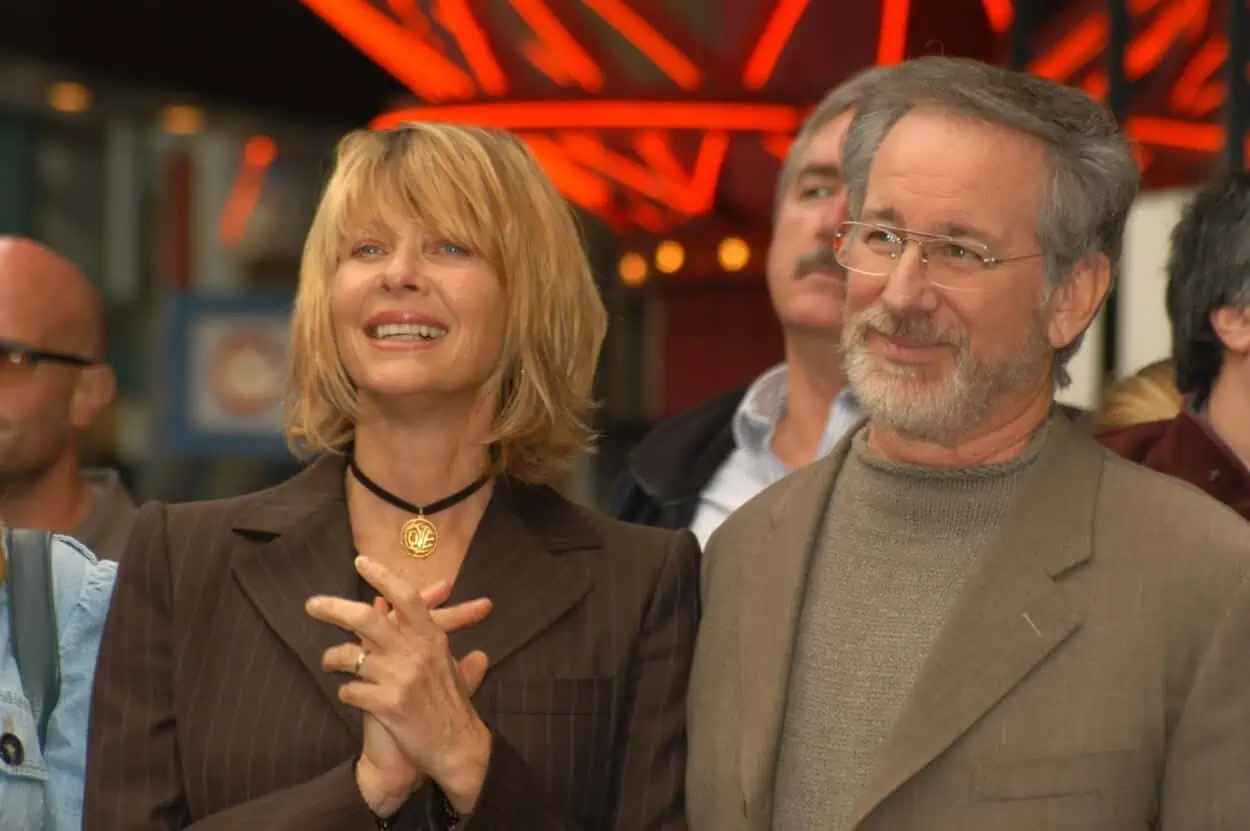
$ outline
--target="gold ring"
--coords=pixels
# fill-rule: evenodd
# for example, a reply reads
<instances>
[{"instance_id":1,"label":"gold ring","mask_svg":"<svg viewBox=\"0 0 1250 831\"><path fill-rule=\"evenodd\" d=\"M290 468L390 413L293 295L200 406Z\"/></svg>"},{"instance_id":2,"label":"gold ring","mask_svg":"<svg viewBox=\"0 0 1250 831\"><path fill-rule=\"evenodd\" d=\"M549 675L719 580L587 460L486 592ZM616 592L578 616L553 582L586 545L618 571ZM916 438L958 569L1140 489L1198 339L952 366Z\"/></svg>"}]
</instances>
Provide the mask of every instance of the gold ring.
<instances>
[{"instance_id":1,"label":"gold ring","mask_svg":"<svg viewBox=\"0 0 1250 831\"><path fill-rule=\"evenodd\" d=\"M370 654L367 649L362 648L354 667L353 673L358 679L360 676L361 670L365 661Z\"/></svg>"}]
</instances>

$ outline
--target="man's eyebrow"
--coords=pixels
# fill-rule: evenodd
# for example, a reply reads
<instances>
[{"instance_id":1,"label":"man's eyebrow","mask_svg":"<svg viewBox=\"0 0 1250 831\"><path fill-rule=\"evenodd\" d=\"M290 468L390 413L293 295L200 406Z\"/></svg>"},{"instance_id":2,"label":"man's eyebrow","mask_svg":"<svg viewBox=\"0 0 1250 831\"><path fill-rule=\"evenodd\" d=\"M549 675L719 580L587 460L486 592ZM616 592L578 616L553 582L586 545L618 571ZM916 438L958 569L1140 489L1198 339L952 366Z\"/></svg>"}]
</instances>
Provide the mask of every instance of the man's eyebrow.
<instances>
[{"instance_id":1,"label":"man's eyebrow","mask_svg":"<svg viewBox=\"0 0 1250 831\"><path fill-rule=\"evenodd\" d=\"M975 241L987 246L1000 242L994 235L970 225L959 223L950 223L940 228L937 234L955 239Z\"/></svg>"},{"instance_id":2,"label":"man's eyebrow","mask_svg":"<svg viewBox=\"0 0 1250 831\"><path fill-rule=\"evenodd\" d=\"M840 179L842 174L841 169L838 165L830 163L810 163L800 168L796 175L796 180L808 177L835 178Z\"/></svg>"},{"instance_id":3,"label":"man's eyebrow","mask_svg":"<svg viewBox=\"0 0 1250 831\"><path fill-rule=\"evenodd\" d=\"M966 223L951 222L934 231L921 231L917 229L908 229L900 214L891 206L867 208L863 211L863 218L868 221L889 225L900 230L910 230L920 234L976 242L988 248L1002 242L996 236Z\"/></svg>"},{"instance_id":4,"label":"man's eyebrow","mask_svg":"<svg viewBox=\"0 0 1250 831\"><path fill-rule=\"evenodd\" d=\"M865 209L863 213L864 219L893 225L897 227L902 228L901 220L899 215L891 206Z\"/></svg>"}]
</instances>

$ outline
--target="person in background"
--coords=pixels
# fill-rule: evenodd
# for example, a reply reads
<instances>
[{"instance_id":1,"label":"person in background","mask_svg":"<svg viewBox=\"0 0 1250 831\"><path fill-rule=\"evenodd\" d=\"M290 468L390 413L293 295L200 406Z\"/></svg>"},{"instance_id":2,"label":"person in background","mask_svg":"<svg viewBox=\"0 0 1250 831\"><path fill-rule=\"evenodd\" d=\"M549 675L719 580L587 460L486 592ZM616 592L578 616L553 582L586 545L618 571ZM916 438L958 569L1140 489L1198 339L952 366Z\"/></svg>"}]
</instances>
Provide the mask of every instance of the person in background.
<instances>
[{"instance_id":1,"label":"person in background","mask_svg":"<svg viewBox=\"0 0 1250 831\"><path fill-rule=\"evenodd\" d=\"M287 432L297 449L320 454L302 473L267 491L216 502L144 506L131 536L101 651L89 744L85 831L258 831L374 831L378 828L564 831L684 831L685 696L698 616L699 548L692 534L625 524L572 504L547 485L590 444L590 392L607 319L571 210L520 140L503 132L427 123L346 136L307 238L292 322L292 384Z\"/></svg>"},{"instance_id":2,"label":"person in background","mask_svg":"<svg viewBox=\"0 0 1250 831\"><path fill-rule=\"evenodd\" d=\"M1175 366L1170 358L1150 364L1133 374L1110 385L1103 394L1098 407L1092 417L1092 429L1099 432L1171 419L1183 410L1184 398L1177 387Z\"/></svg>"},{"instance_id":3,"label":"person in background","mask_svg":"<svg viewBox=\"0 0 1250 831\"><path fill-rule=\"evenodd\" d=\"M1140 176L1130 145L1106 107L1077 88L970 60L929 57L898 64L862 105L848 131L843 157L852 219L842 229L838 257L848 272L843 346L849 383L869 417L832 455L785 478L736 511L707 545L703 582L705 607L691 680L687 801L692 831L1124 831L1242 831L1250 816L1250 535L1240 517L1191 487L1128 462L1100 446L1055 406L1055 390L1069 380L1065 367L1111 289Z\"/></svg>"},{"instance_id":4,"label":"person in background","mask_svg":"<svg viewBox=\"0 0 1250 831\"><path fill-rule=\"evenodd\" d=\"M117 570L116 562L100 561L77 540L53 535L50 547L52 590L48 598L53 603L58 632L55 640L59 659L59 696L49 715L43 744L39 740L36 718L19 673L11 627L10 558L16 555L6 548L0 552L0 828L21 831L78 831L82 828L84 783L89 709L97 654Z\"/></svg>"},{"instance_id":5,"label":"person in background","mask_svg":"<svg viewBox=\"0 0 1250 831\"><path fill-rule=\"evenodd\" d=\"M84 435L113 399L117 382L106 360L105 311L101 297L85 275L63 257L30 239L0 236L0 516L10 526L59 532L80 540L100 558L115 560L121 555L137 509L115 470L80 468L80 444Z\"/></svg>"},{"instance_id":6,"label":"person in background","mask_svg":"<svg viewBox=\"0 0 1250 831\"><path fill-rule=\"evenodd\" d=\"M772 302L784 334L785 360L743 389L722 394L656 427L630 454L628 466L616 484L608 509L617 519L672 528L690 527L703 544L732 511L787 473L827 454L859 416L859 407L846 385L839 349L845 276L834 256L834 233L846 214L841 145L854 112L887 69L873 68L860 72L830 92L808 118L797 135L783 165L777 187L772 235L765 268Z\"/></svg>"},{"instance_id":7,"label":"person in background","mask_svg":"<svg viewBox=\"0 0 1250 831\"><path fill-rule=\"evenodd\" d=\"M1240 172L1224 177L1201 190L1189 204L1173 232L1166 297L1177 383L1186 400L1179 413L1164 415L1150 422L1101 433L1098 439L1110 449L1138 463L1193 484L1250 520L1250 255L1250 174Z\"/></svg>"}]
</instances>

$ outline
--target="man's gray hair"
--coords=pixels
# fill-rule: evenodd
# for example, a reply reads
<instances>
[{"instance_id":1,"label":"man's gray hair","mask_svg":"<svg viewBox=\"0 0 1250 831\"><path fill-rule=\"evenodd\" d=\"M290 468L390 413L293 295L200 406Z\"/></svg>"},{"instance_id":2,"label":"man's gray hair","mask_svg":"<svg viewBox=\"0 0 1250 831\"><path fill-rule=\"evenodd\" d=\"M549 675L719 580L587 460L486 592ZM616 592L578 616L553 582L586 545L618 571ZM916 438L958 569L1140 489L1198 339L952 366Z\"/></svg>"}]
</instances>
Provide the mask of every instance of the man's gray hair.
<instances>
[{"instance_id":1,"label":"man's gray hair","mask_svg":"<svg viewBox=\"0 0 1250 831\"><path fill-rule=\"evenodd\" d=\"M1172 234L1166 297L1166 306L1172 329L1172 347L1179 390L1206 396L1222 368L1225 348L1211 321L1212 313L1224 307L1244 308L1250 306L1250 173L1232 173L1203 188L1186 208Z\"/></svg>"},{"instance_id":2,"label":"man's gray hair","mask_svg":"<svg viewBox=\"0 0 1250 831\"><path fill-rule=\"evenodd\" d=\"M857 110L876 84L890 71L891 67L874 66L860 71L830 91L810 113L795 136L781 169L776 187L775 206L780 204L792 183L797 172L796 167L799 159L817 132L839 116L849 111Z\"/></svg>"},{"instance_id":3,"label":"man's gray hair","mask_svg":"<svg viewBox=\"0 0 1250 831\"><path fill-rule=\"evenodd\" d=\"M1039 208L1036 240L1044 259L1048 291L1060 285L1080 261L1102 254L1110 259L1113 278L1119 270L1125 224L1139 188L1140 176L1129 142L1119 130L1111 111L1083 91L1024 73L1011 71L972 60L934 56L914 59L893 68L860 107L849 129L844 148L843 168L847 179L851 216L861 218L873 157L890 130L909 113L922 110L1004 127L1038 140L1044 146L1049 167L1049 179ZM1055 378L1060 387L1070 382L1065 367L1084 337L1084 332L1055 356Z\"/></svg>"}]
</instances>

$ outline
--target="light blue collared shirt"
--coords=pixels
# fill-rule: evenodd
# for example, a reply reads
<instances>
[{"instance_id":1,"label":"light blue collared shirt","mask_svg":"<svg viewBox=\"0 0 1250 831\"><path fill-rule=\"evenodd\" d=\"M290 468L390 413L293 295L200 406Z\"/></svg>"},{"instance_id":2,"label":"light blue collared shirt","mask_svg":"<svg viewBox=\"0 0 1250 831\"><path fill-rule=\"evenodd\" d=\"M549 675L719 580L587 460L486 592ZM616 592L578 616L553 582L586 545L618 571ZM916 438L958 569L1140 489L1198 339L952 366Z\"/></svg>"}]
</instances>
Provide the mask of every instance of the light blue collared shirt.
<instances>
[{"instance_id":1,"label":"light blue collared shirt","mask_svg":"<svg viewBox=\"0 0 1250 831\"><path fill-rule=\"evenodd\" d=\"M53 542L53 581L59 633L61 684L59 699L49 718L46 747L40 750L33 715L23 690L11 644L7 585L0 585L0 734L12 733L20 743L24 757L19 765L10 765L0 758L0 829L53 831L81 831L88 715L98 649L116 575L117 563L99 560L77 540L56 535Z\"/></svg>"},{"instance_id":2,"label":"light blue collared shirt","mask_svg":"<svg viewBox=\"0 0 1250 831\"><path fill-rule=\"evenodd\" d=\"M734 416L732 426L736 447L709 481L703 491L690 528L703 546L713 532L737 508L792 471L771 449L772 437L785 409L788 373L786 366L782 364L767 371L749 387ZM826 456L844 435L862 417L859 403L848 386L835 398L826 421L824 433L815 458Z\"/></svg>"}]
</instances>

